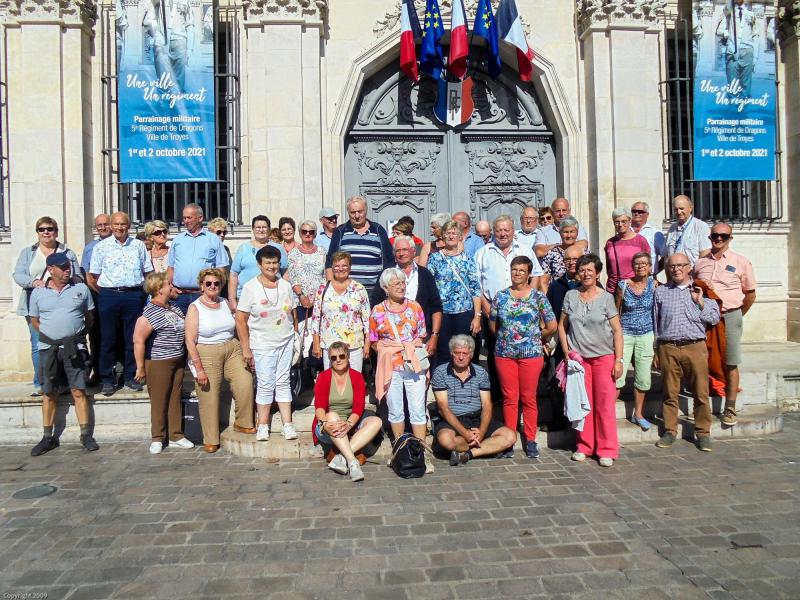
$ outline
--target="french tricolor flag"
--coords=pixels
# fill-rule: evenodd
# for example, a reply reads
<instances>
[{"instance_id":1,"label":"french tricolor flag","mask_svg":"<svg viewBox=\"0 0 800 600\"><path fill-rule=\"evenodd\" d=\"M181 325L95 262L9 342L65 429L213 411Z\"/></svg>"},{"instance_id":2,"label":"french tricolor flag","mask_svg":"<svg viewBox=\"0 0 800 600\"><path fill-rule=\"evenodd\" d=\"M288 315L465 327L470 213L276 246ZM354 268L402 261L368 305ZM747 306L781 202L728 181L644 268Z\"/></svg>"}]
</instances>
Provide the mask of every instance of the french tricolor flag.
<instances>
[{"instance_id":1,"label":"french tricolor flag","mask_svg":"<svg viewBox=\"0 0 800 600\"><path fill-rule=\"evenodd\" d=\"M516 47L518 59L518 68L521 80L527 82L531 80L533 70L532 65L534 54L528 45L516 5L515 0L502 0L495 16L500 39Z\"/></svg>"},{"instance_id":2,"label":"french tricolor flag","mask_svg":"<svg viewBox=\"0 0 800 600\"><path fill-rule=\"evenodd\" d=\"M403 0L401 8L401 32L400 55L400 70L416 83L419 81L419 77L416 52L416 40L420 37L422 32L420 24L413 0Z\"/></svg>"},{"instance_id":3,"label":"french tricolor flag","mask_svg":"<svg viewBox=\"0 0 800 600\"><path fill-rule=\"evenodd\" d=\"M463 80L467 72L469 52L469 45L467 31L467 23L463 0L454 0L452 10L452 15L450 45L448 61L448 71L459 80Z\"/></svg>"}]
</instances>

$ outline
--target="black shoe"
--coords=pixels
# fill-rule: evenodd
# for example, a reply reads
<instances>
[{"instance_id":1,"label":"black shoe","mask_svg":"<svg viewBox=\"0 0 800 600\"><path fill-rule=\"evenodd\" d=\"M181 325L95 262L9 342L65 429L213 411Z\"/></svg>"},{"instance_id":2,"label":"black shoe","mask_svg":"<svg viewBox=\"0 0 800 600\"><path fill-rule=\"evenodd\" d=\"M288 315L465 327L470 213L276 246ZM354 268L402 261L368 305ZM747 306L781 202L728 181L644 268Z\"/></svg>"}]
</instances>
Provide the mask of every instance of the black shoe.
<instances>
[{"instance_id":1,"label":"black shoe","mask_svg":"<svg viewBox=\"0 0 800 600\"><path fill-rule=\"evenodd\" d=\"M134 391L138 392L143 391L144 388L142 384L134 380L130 380L125 383L125 387L126 387L131 390Z\"/></svg>"},{"instance_id":2,"label":"black shoe","mask_svg":"<svg viewBox=\"0 0 800 600\"><path fill-rule=\"evenodd\" d=\"M85 434L80 436L80 441L84 448L88 451L95 451L99 450L99 446L93 437L89 434Z\"/></svg>"},{"instance_id":3,"label":"black shoe","mask_svg":"<svg viewBox=\"0 0 800 600\"><path fill-rule=\"evenodd\" d=\"M115 393L116 389L114 385L109 383L104 383L102 386L101 392L103 396L109 397L113 395Z\"/></svg>"},{"instance_id":4,"label":"black shoe","mask_svg":"<svg viewBox=\"0 0 800 600\"><path fill-rule=\"evenodd\" d=\"M58 447L59 443L58 439L54 436L44 436L41 440L31 451L31 456L39 456L48 452Z\"/></svg>"},{"instance_id":5,"label":"black shoe","mask_svg":"<svg viewBox=\"0 0 800 600\"><path fill-rule=\"evenodd\" d=\"M457 466L465 464L470 460L470 456L468 452L458 452L454 450L450 453L449 464L452 466Z\"/></svg>"},{"instance_id":6,"label":"black shoe","mask_svg":"<svg viewBox=\"0 0 800 600\"><path fill-rule=\"evenodd\" d=\"M539 448L537 442L533 441L528 441L526 444L526 457L533 459L538 459L540 455Z\"/></svg>"},{"instance_id":7,"label":"black shoe","mask_svg":"<svg viewBox=\"0 0 800 600\"><path fill-rule=\"evenodd\" d=\"M675 435L669 432L665 432L656 443L656 446L660 448L668 448L672 446L676 439Z\"/></svg>"},{"instance_id":8,"label":"black shoe","mask_svg":"<svg viewBox=\"0 0 800 600\"><path fill-rule=\"evenodd\" d=\"M497 454L496 457L502 459L510 459L514 457L514 448L512 447L510 448Z\"/></svg>"},{"instance_id":9,"label":"black shoe","mask_svg":"<svg viewBox=\"0 0 800 600\"><path fill-rule=\"evenodd\" d=\"M709 435L704 437L697 438L696 443L697 448L701 451L706 452L713 452L713 444L712 439Z\"/></svg>"}]
</instances>

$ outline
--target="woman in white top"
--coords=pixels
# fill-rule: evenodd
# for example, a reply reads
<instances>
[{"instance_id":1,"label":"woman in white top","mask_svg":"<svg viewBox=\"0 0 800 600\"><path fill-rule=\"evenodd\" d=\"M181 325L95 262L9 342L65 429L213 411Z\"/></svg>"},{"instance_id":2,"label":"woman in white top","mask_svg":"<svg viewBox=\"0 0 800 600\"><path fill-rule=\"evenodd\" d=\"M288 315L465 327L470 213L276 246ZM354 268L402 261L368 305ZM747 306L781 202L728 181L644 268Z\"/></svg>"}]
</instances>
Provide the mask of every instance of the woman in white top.
<instances>
[{"instance_id":1,"label":"woman in white top","mask_svg":"<svg viewBox=\"0 0 800 600\"><path fill-rule=\"evenodd\" d=\"M253 425L253 385L252 374L247 370L239 341L235 336L235 321L227 301L219 295L226 280L224 270L215 268L208 268L200 271L198 278L201 296L189 306L185 323L186 346L191 360L190 367L197 383L201 424L203 432L205 452L214 453L220 448L219 434L220 392L223 379L228 382L233 394L235 406L235 417L234 430L243 433L252 434L256 431Z\"/></svg>"},{"instance_id":2,"label":"woman in white top","mask_svg":"<svg viewBox=\"0 0 800 600\"><path fill-rule=\"evenodd\" d=\"M159 219L146 223L144 227L145 241L153 267L155 272L166 272L168 267L167 261L169 249L167 242L168 238L169 229L167 224Z\"/></svg>"},{"instance_id":3,"label":"woman in white top","mask_svg":"<svg viewBox=\"0 0 800 600\"><path fill-rule=\"evenodd\" d=\"M298 315L298 321L303 322L312 311L316 292L325 281L325 268L326 250L318 246L314 242L317 230L315 221L307 220L300 223L300 231L301 243L288 253L288 268L285 277L290 283L299 300Z\"/></svg>"},{"instance_id":4,"label":"woman in white top","mask_svg":"<svg viewBox=\"0 0 800 600\"><path fill-rule=\"evenodd\" d=\"M255 257L261 272L243 286L236 310L236 327L239 337L245 362L256 375L257 381L256 401L258 412L257 441L269 440L269 417L273 398L277 401L283 423L282 433L287 440L297 439L297 434L292 422L291 407L290 371L292 360L294 334L297 329L296 312L297 301L289 283L279 277L280 251L272 246L265 246L257 252Z\"/></svg>"}]
</instances>

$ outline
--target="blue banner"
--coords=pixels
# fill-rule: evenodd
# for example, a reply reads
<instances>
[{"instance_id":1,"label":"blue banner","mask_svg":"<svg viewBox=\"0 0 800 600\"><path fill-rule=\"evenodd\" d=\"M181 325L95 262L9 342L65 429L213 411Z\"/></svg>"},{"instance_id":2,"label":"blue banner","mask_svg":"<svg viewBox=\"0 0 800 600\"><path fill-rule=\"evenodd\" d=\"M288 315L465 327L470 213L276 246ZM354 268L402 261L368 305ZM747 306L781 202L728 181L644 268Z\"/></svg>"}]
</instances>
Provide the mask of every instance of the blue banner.
<instances>
[{"instance_id":1,"label":"blue banner","mask_svg":"<svg viewBox=\"0 0 800 600\"><path fill-rule=\"evenodd\" d=\"M765 17L763 8L758 12L741 0L727 0L724 5L715 6L712 15L703 15L703 8L695 9L692 36L695 74L694 81L694 179L704 181L774 180L776 176L776 66L775 59L776 27L774 19Z\"/></svg>"},{"instance_id":2,"label":"blue banner","mask_svg":"<svg viewBox=\"0 0 800 600\"><path fill-rule=\"evenodd\" d=\"M118 83L118 110L120 179L122 183L209 181L216 180L214 69L214 8L212 3L195 0L116 0L116 39Z\"/></svg>"}]
</instances>

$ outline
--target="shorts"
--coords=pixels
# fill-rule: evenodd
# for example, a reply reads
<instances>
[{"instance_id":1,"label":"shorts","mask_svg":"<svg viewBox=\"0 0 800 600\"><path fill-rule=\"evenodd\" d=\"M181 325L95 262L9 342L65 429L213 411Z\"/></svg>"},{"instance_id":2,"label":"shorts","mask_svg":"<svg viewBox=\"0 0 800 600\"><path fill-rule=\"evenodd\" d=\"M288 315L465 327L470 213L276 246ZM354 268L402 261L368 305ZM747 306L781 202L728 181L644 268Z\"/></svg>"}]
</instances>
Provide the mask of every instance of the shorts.
<instances>
[{"instance_id":1,"label":"shorts","mask_svg":"<svg viewBox=\"0 0 800 600\"><path fill-rule=\"evenodd\" d=\"M654 354L654 332L641 335L632 335L624 334L623 365L623 373L616 383L617 389L621 389L625 386L628 368L632 359L634 366L634 389L645 392L651 389L651 373Z\"/></svg>"},{"instance_id":2,"label":"shorts","mask_svg":"<svg viewBox=\"0 0 800 600\"><path fill-rule=\"evenodd\" d=\"M727 312L722 315L725 323L726 337L726 353L725 364L731 366L738 366L741 362L741 341L743 330L743 317L741 309L737 309Z\"/></svg>"},{"instance_id":3,"label":"shorts","mask_svg":"<svg viewBox=\"0 0 800 600\"><path fill-rule=\"evenodd\" d=\"M71 358L66 354L63 346L57 349L58 375L54 380L50 380L45 376L44 369L45 364L44 353L51 350L41 350L42 354L40 360L40 371L39 376L42 386L42 391L45 395L58 394L66 377L66 382L71 390L80 390L84 391L87 387L88 375L86 364L88 354L84 345L82 350L79 350L78 356Z\"/></svg>"},{"instance_id":4,"label":"shorts","mask_svg":"<svg viewBox=\"0 0 800 600\"><path fill-rule=\"evenodd\" d=\"M481 423L481 412L474 412L455 416L466 429L479 428ZM455 430L445 419L441 418L436 424L434 430L434 437L438 436L439 433L444 430ZM490 422L485 435L486 438L491 437L496 431L505 426L504 423L492 420Z\"/></svg>"},{"instance_id":5,"label":"shorts","mask_svg":"<svg viewBox=\"0 0 800 600\"><path fill-rule=\"evenodd\" d=\"M333 442L328 433L322 430L321 423L317 422L315 429L315 434L320 444L328 446L333 445ZM348 437L351 436L362 427L367 417L376 416L376 413L368 409L365 409L361 417L354 428L352 428L348 434Z\"/></svg>"}]
</instances>

